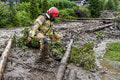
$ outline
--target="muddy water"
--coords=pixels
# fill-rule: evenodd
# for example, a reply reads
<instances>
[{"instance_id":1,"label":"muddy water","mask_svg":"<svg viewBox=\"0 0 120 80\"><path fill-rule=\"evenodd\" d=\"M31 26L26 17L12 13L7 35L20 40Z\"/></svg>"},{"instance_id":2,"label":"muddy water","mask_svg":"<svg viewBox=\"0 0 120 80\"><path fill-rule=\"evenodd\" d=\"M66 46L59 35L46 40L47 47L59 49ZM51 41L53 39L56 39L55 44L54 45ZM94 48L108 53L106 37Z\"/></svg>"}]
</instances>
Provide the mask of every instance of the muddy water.
<instances>
[{"instance_id":1,"label":"muddy water","mask_svg":"<svg viewBox=\"0 0 120 80\"><path fill-rule=\"evenodd\" d=\"M13 80L19 79L20 80L56 80L55 77L56 72L59 65L59 61L53 60L55 59L50 58L45 61L39 61L42 63L36 63L36 62L39 57L39 50L37 50L29 49L25 51L21 50L21 48L15 47L17 48L12 48L10 56L8 60L8 61L4 76L4 80L9 80L9 78ZM112 35L120 32L114 27L108 28L97 32L101 32L104 36L103 35L100 39L96 34L96 32L90 33L85 32L87 29L104 24L98 21L93 21L89 22L70 22L59 24L58 23L55 27L58 32L63 35L62 41L67 42L72 38L74 39L74 44L81 45L87 42L94 42L94 43L97 48L97 44L101 42L102 40L106 40L110 38L115 38L117 37ZM106 74L107 73L107 76L111 76L113 74L108 74L109 73L105 70L104 69L100 71L89 71L82 69L84 68L77 67L72 64L69 64L67 67L67 69L64 76L64 80L101 80L109 80L120 80L119 76L116 76L119 78L113 77L111 78L107 77L105 79L104 77ZM25 28L12 28L10 29L1 29L0 32L0 52L1 50L0 54L3 51L7 40L9 39L10 35L14 33L15 30L17 32L17 36L19 36L22 34L19 32ZM73 75L72 79L70 76L72 76ZM105 66L104 64L103 66ZM110 34L111 33L113 34Z\"/></svg>"}]
</instances>

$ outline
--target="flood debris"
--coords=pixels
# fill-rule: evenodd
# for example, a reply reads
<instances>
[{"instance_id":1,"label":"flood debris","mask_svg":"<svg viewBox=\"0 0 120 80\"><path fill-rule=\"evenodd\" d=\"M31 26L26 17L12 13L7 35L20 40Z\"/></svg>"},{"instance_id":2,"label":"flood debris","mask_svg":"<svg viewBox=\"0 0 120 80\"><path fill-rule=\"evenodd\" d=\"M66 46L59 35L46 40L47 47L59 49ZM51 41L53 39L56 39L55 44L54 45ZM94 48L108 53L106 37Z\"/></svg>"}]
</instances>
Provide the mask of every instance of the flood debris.
<instances>
[{"instance_id":1,"label":"flood debris","mask_svg":"<svg viewBox=\"0 0 120 80\"><path fill-rule=\"evenodd\" d=\"M8 80L9 80L9 77L12 80L18 79L21 80L56 80L56 74L57 74L60 63L61 58L62 60L63 54L59 53L61 52L64 53L64 49L65 48L66 48L66 44L64 45L62 45L63 48L59 49L55 49L51 51L53 56L50 55L50 58L49 58L44 61L40 63L37 63L35 62L36 60L39 56L39 50L36 49L26 48L25 51L20 48L21 47L14 47L11 49L11 53L8 59L6 67L3 78L4 78L3 80L7 79ZM92 22L91 22L87 20L88 21L83 20L85 21L75 22L66 22L61 24L57 24L55 28L57 29L59 33L63 35L63 39L60 40L65 42L64 43L67 43L71 38L71 34L73 35L72 39L74 40L74 44L73 45L83 46L84 44L88 42L92 42L95 44L93 44L97 49L98 45L97 44L104 40L111 38L115 39L116 38L120 38L119 36L115 36L112 34L119 34L120 32L117 28L113 26L105 28L101 30L101 29L97 31L89 33L85 32L85 30L86 30L100 26L104 25L106 24L101 21L97 20L92 20ZM115 77L113 77L112 76L112 74L107 74L109 73L109 69L108 71L103 70L101 71L97 70L93 71L86 70L82 67L79 67L72 63L74 66L73 68L70 61L65 69L64 75L62 80L98 80L98 78L103 77L105 76L106 78L100 80L104 80L108 78L109 75L113 78L111 79L120 80L119 75L115 75ZM5 44L5 42L13 32L14 31L16 31L17 36L20 37L22 36L20 32L21 31L25 28L12 28L10 29L4 29L0 30L0 34L3 34L1 35L0 36L1 40L0 41L0 46L6 45ZM98 39L101 35L102 39ZM61 54L62 56L55 56L58 55ZM120 72L115 72L115 74L119 73ZM52 48L56 47L54 46L50 47ZM3 48L5 47L1 47L0 50ZM61 46L60 44L59 47L61 47ZM9 34L8 32L9 30ZM57 54L58 52L59 54ZM110 80L109 78L108 80Z\"/></svg>"},{"instance_id":2,"label":"flood debris","mask_svg":"<svg viewBox=\"0 0 120 80\"><path fill-rule=\"evenodd\" d=\"M108 23L110 24L106 24L101 26L97 26L93 28L91 28L85 31L88 32L92 32L99 31L105 28L110 27L114 25L114 23Z\"/></svg>"}]
</instances>

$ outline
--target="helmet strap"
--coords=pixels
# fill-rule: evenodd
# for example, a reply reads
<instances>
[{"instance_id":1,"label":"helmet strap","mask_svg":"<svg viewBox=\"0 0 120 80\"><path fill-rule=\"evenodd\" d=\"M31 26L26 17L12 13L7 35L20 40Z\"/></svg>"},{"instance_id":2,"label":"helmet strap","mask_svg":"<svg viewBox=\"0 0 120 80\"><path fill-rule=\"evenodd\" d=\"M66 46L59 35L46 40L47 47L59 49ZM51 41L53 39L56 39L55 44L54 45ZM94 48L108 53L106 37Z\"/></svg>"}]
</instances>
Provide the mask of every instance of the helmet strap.
<instances>
[{"instance_id":1,"label":"helmet strap","mask_svg":"<svg viewBox=\"0 0 120 80\"><path fill-rule=\"evenodd\" d=\"M50 16L47 12L46 15L49 20L50 18Z\"/></svg>"}]
</instances>

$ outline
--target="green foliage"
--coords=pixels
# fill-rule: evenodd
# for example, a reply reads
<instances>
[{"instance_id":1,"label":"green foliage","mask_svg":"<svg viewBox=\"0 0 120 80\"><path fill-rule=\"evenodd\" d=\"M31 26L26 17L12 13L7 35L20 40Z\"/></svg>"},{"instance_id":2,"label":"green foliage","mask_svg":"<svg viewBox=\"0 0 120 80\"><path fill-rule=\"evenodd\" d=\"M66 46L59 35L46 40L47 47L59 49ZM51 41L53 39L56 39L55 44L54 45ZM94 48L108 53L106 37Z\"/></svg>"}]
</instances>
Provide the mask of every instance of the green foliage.
<instances>
[{"instance_id":1,"label":"green foliage","mask_svg":"<svg viewBox=\"0 0 120 80\"><path fill-rule=\"evenodd\" d=\"M14 24L15 22L17 26L27 26L31 24L31 21L30 14L23 10L24 11L17 11L14 17L15 17L15 19Z\"/></svg>"},{"instance_id":2,"label":"green foliage","mask_svg":"<svg viewBox=\"0 0 120 80\"><path fill-rule=\"evenodd\" d=\"M49 0L49 3L52 3L51 6L55 6L59 9L70 8L74 8L72 7L78 6L73 2L71 2L67 0Z\"/></svg>"},{"instance_id":3,"label":"green foliage","mask_svg":"<svg viewBox=\"0 0 120 80\"><path fill-rule=\"evenodd\" d=\"M49 10L48 0L43 0L42 5L42 11L43 13L47 12L48 8Z\"/></svg>"},{"instance_id":4,"label":"green foliage","mask_svg":"<svg viewBox=\"0 0 120 80\"><path fill-rule=\"evenodd\" d=\"M13 8L14 4L12 0L7 1L9 2L9 6L10 8L9 9L10 13L9 22L12 23L13 23L14 17L14 9Z\"/></svg>"},{"instance_id":5,"label":"green foliage","mask_svg":"<svg viewBox=\"0 0 120 80\"><path fill-rule=\"evenodd\" d=\"M16 45L24 49L27 48L40 48L40 44L39 41L34 38L33 37L31 42L28 41L29 31L31 31L27 28L25 28L22 32L23 36L18 39L16 43L18 44Z\"/></svg>"},{"instance_id":6,"label":"green foliage","mask_svg":"<svg viewBox=\"0 0 120 80\"><path fill-rule=\"evenodd\" d=\"M28 47L26 45L29 43L28 38L29 34L29 30L30 29L26 28L22 31L23 36L18 39L16 43L18 44L16 45L23 48L23 49Z\"/></svg>"},{"instance_id":7,"label":"green foliage","mask_svg":"<svg viewBox=\"0 0 120 80\"><path fill-rule=\"evenodd\" d=\"M83 18L84 17L90 17L90 12L87 6L82 6L78 7L75 7L74 10L77 10L83 12ZM80 15L81 14L82 17L82 14L80 13L78 13Z\"/></svg>"},{"instance_id":8,"label":"green foliage","mask_svg":"<svg viewBox=\"0 0 120 80\"><path fill-rule=\"evenodd\" d=\"M39 13L39 5L38 0L31 0L30 3L30 7L31 19L36 19Z\"/></svg>"},{"instance_id":9,"label":"green foliage","mask_svg":"<svg viewBox=\"0 0 120 80\"><path fill-rule=\"evenodd\" d=\"M19 11L23 11L23 10L29 13L30 13L30 2L27 3L23 2L21 3L19 3L14 5L14 9L16 12Z\"/></svg>"},{"instance_id":10,"label":"green foliage","mask_svg":"<svg viewBox=\"0 0 120 80\"><path fill-rule=\"evenodd\" d=\"M89 11L87 7L85 6L80 6L79 9L83 11L88 12Z\"/></svg>"},{"instance_id":11,"label":"green foliage","mask_svg":"<svg viewBox=\"0 0 120 80\"><path fill-rule=\"evenodd\" d=\"M70 1L80 1L78 0L67 0Z\"/></svg>"},{"instance_id":12,"label":"green foliage","mask_svg":"<svg viewBox=\"0 0 120 80\"><path fill-rule=\"evenodd\" d=\"M27 26L33 23L30 17L30 3L26 3L22 2L23 3L16 4L11 7L13 7L12 10L12 12L9 5L5 4L0 4L0 20L1 18L0 23L0 27L6 27L21 26Z\"/></svg>"},{"instance_id":13,"label":"green foliage","mask_svg":"<svg viewBox=\"0 0 120 80\"><path fill-rule=\"evenodd\" d=\"M117 10L120 11L120 6L119 4Z\"/></svg>"},{"instance_id":14,"label":"green foliage","mask_svg":"<svg viewBox=\"0 0 120 80\"><path fill-rule=\"evenodd\" d=\"M117 22L120 23L120 14L116 19Z\"/></svg>"},{"instance_id":15,"label":"green foliage","mask_svg":"<svg viewBox=\"0 0 120 80\"><path fill-rule=\"evenodd\" d=\"M20 2L30 2L30 0L20 0Z\"/></svg>"},{"instance_id":16,"label":"green foliage","mask_svg":"<svg viewBox=\"0 0 120 80\"><path fill-rule=\"evenodd\" d=\"M105 55L104 56L104 57L114 61L120 61L120 43L112 43L108 45L107 51Z\"/></svg>"},{"instance_id":17,"label":"green foliage","mask_svg":"<svg viewBox=\"0 0 120 80\"><path fill-rule=\"evenodd\" d=\"M78 46L73 46L71 52L70 59L73 63L78 64L79 64L79 57L78 59L79 54L79 50Z\"/></svg>"},{"instance_id":18,"label":"green foliage","mask_svg":"<svg viewBox=\"0 0 120 80\"><path fill-rule=\"evenodd\" d=\"M65 52L65 47L63 46L65 46L64 42L54 41L53 42L49 42L49 48L51 52L51 55L53 56L57 56L60 55L58 56L63 56L63 55Z\"/></svg>"},{"instance_id":19,"label":"green foliage","mask_svg":"<svg viewBox=\"0 0 120 80\"><path fill-rule=\"evenodd\" d=\"M75 19L75 15L73 7L74 8L75 7L79 7L73 2L71 2L67 0L39 0L39 4L40 2L39 7L41 10L42 8L42 13L46 12L48 9L54 6L58 8L60 12L60 18L56 19L56 22L59 22L66 18L69 19Z\"/></svg>"},{"instance_id":20,"label":"green foliage","mask_svg":"<svg viewBox=\"0 0 120 80\"><path fill-rule=\"evenodd\" d=\"M115 2L118 0L108 0L107 4L105 6L107 10L117 10L118 3Z\"/></svg>"},{"instance_id":21,"label":"green foliage","mask_svg":"<svg viewBox=\"0 0 120 80\"><path fill-rule=\"evenodd\" d=\"M102 5L102 9L105 10L118 10L119 4L119 0L100 0Z\"/></svg>"},{"instance_id":22,"label":"green foliage","mask_svg":"<svg viewBox=\"0 0 120 80\"><path fill-rule=\"evenodd\" d=\"M110 51L104 55L104 57L110 60L115 61L120 61L120 52L116 51Z\"/></svg>"},{"instance_id":23,"label":"green foliage","mask_svg":"<svg viewBox=\"0 0 120 80\"><path fill-rule=\"evenodd\" d=\"M60 10L60 18L57 19L58 23L59 21L63 21L65 19L77 19L75 18L79 17L79 15L82 15L81 12L82 11L83 12L83 17L90 17L90 13L87 7L74 7L72 8L68 8ZM80 11L80 12L79 13L79 11ZM81 17L80 16L80 18L81 18Z\"/></svg>"},{"instance_id":24,"label":"green foliage","mask_svg":"<svg viewBox=\"0 0 120 80\"><path fill-rule=\"evenodd\" d=\"M74 9L63 9L65 10L60 10L60 17L66 19L64 18L69 18L69 16L75 16Z\"/></svg>"},{"instance_id":25,"label":"green foliage","mask_svg":"<svg viewBox=\"0 0 120 80\"><path fill-rule=\"evenodd\" d=\"M18 26L27 26L31 25L36 18L37 18L38 14L45 12L51 7L55 6L56 7L60 10L60 16L61 14L60 18L58 18L56 22L62 21L62 20L66 18L69 19L75 19L76 15L74 11L75 10L74 7L78 7L75 3L67 0L28 0L30 1L26 0L21 0L20 3L16 4L12 4L14 3L12 2L9 4L4 4L0 3L0 27L11 27L15 26L13 27Z\"/></svg>"},{"instance_id":26,"label":"green foliage","mask_svg":"<svg viewBox=\"0 0 120 80\"><path fill-rule=\"evenodd\" d=\"M96 67L95 60L95 55L93 51L93 47L94 47L92 43L88 42L89 43L86 43L82 46L81 47L75 46L73 46L71 51L70 60L77 65L80 66L84 67L86 69L94 69Z\"/></svg>"},{"instance_id":27,"label":"green foliage","mask_svg":"<svg viewBox=\"0 0 120 80\"><path fill-rule=\"evenodd\" d=\"M103 37L103 34L100 32L96 32L96 36L99 37Z\"/></svg>"},{"instance_id":28,"label":"green foliage","mask_svg":"<svg viewBox=\"0 0 120 80\"><path fill-rule=\"evenodd\" d=\"M47 7L49 7L49 8L44 8L44 9L47 9L45 11L47 11L51 7L55 6L55 7L57 7L58 9L73 8L73 7L77 6L75 3L67 0L39 0L39 2L41 2L40 5L41 5L41 3L43 4L44 3L44 5L43 5L44 6L44 5L47 5ZM42 8L42 6L39 7ZM48 4L48 5L47 4Z\"/></svg>"},{"instance_id":29,"label":"green foliage","mask_svg":"<svg viewBox=\"0 0 120 80\"><path fill-rule=\"evenodd\" d=\"M9 25L7 24L11 24L9 22L10 18L9 20L10 15L9 6L4 4L0 3L0 27L5 27Z\"/></svg>"},{"instance_id":30,"label":"green foliage","mask_svg":"<svg viewBox=\"0 0 120 80\"><path fill-rule=\"evenodd\" d=\"M90 4L89 8L91 15L91 17L99 17L100 15L101 5L99 0L89 0L89 4Z\"/></svg>"},{"instance_id":31,"label":"green foliage","mask_svg":"<svg viewBox=\"0 0 120 80\"><path fill-rule=\"evenodd\" d=\"M14 8L14 16L13 23L14 21L14 26L30 26L28 25L32 24L32 19L30 17L30 3L27 3L23 2L21 3L15 4L13 10Z\"/></svg>"},{"instance_id":32,"label":"green foliage","mask_svg":"<svg viewBox=\"0 0 120 80\"><path fill-rule=\"evenodd\" d=\"M111 43L110 45L109 43L107 50L114 51L120 51L120 43Z\"/></svg>"},{"instance_id":33,"label":"green foliage","mask_svg":"<svg viewBox=\"0 0 120 80\"><path fill-rule=\"evenodd\" d=\"M74 9L73 9L65 8L67 9L59 10L60 16L60 17L56 19L56 22L59 22L64 20L65 19L75 19L77 17L75 13Z\"/></svg>"},{"instance_id":34,"label":"green foliage","mask_svg":"<svg viewBox=\"0 0 120 80\"><path fill-rule=\"evenodd\" d=\"M89 11L88 7L84 6L80 6L79 9L85 13L85 17L90 17L90 9Z\"/></svg>"}]
</instances>

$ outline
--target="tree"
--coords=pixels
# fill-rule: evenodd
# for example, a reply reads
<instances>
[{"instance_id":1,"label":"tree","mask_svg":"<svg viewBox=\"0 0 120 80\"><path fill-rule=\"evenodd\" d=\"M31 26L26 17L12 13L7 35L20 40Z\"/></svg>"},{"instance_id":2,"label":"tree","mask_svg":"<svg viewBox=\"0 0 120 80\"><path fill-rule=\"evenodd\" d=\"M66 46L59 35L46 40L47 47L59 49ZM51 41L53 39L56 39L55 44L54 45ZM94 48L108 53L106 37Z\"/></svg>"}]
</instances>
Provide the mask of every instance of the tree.
<instances>
[{"instance_id":1,"label":"tree","mask_svg":"<svg viewBox=\"0 0 120 80\"><path fill-rule=\"evenodd\" d=\"M99 0L89 0L89 5L90 3L89 8L91 14L91 17L99 17L100 15L101 6Z\"/></svg>"},{"instance_id":2,"label":"tree","mask_svg":"<svg viewBox=\"0 0 120 80\"><path fill-rule=\"evenodd\" d=\"M42 5L42 12L46 13L45 12L49 9L48 1L47 0L43 0Z\"/></svg>"},{"instance_id":3,"label":"tree","mask_svg":"<svg viewBox=\"0 0 120 80\"><path fill-rule=\"evenodd\" d=\"M30 0L20 0L20 2L30 2Z\"/></svg>"},{"instance_id":4,"label":"tree","mask_svg":"<svg viewBox=\"0 0 120 80\"><path fill-rule=\"evenodd\" d=\"M13 20L14 22L13 18L14 20L14 9L13 8L14 4L14 0L9 0L10 12L10 16L9 21L10 23L14 23Z\"/></svg>"},{"instance_id":5,"label":"tree","mask_svg":"<svg viewBox=\"0 0 120 80\"><path fill-rule=\"evenodd\" d=\"M31 19L33 19L37 18L37 17L39 13L39 5L38 0L30 0L30 7Z\"/></svg>"},{"instance_id":6,"label":"tree","mask_svg":"<svg viewBox=\"0 0 120 80\"><path fill-rule=\"evenodd\" d=\"M105 10L117 10L119 5L119 0L100 0L102 4L102 9Z\"/></svg>"}]
</instances>

